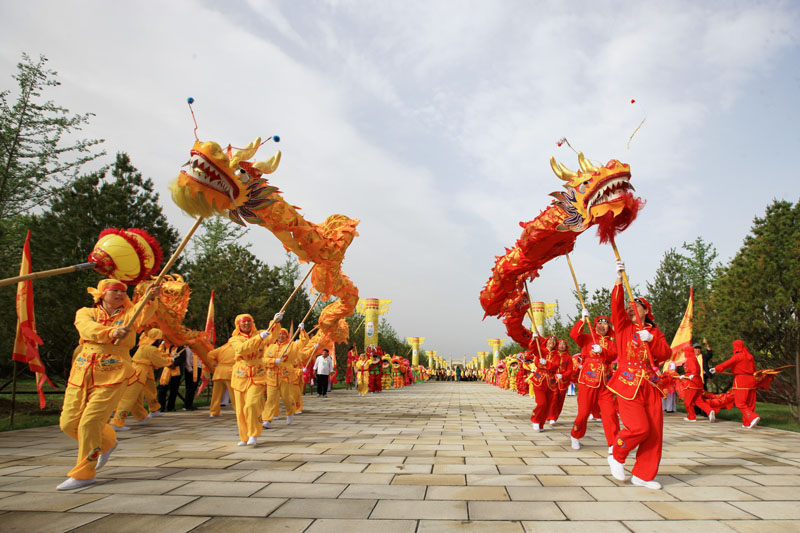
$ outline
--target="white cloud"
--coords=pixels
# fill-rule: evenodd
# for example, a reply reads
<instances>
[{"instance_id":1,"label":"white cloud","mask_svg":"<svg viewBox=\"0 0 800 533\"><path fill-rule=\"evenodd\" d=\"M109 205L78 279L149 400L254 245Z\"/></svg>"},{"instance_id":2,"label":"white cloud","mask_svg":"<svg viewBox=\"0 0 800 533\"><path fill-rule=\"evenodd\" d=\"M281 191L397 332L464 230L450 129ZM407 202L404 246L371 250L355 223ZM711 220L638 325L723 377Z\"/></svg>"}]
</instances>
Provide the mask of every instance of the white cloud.
<instances>
[{"instance_id":1,"label":"white cloud","mask_svg":"<svg viewBox=\"0 0 800 533\"><path fill-rule=\"evenodd\" d=\"M643 287L664 251L700 234L730 254L742 239L725 228L746 226L762 209L770 188L798 196L777 163L728 158L726 147L746 145L755 154L770 151L769 137L752 130L746 118L757 98L762 98L797 64L798 10L792 3L738 4L628 4L495 2L372 2L280 3L248 0L242 6L177 2L132 6L101 3L26 2L6 5L0 27L0 79L8 80L21 51L47 54L64 83L52 97L72 110L97 112L87 136L106 137L108 151L126 150L143 173L155 179L172 222L185 230L191 222L166 200L166 186L185 159L193 139L185 97L195 96L200 138L242 146L256 136L280 135L284 161L271 179L310 221L320 222L333 213L345 213L362 221L343 268L367 297L393 298L389 318L401 336L426 335L426 348L469 355L485 348L485 338L504 334L501 322L483 317L477 298L496 256L519 237L519 222L533 219L549 202L548 193L561 187L548 165L550 154L574 169L575 154L554 144L562 136L595 160L619 159L632 165L634 185L649 202L639 221L618 240L630 270ZM611 283L613 255L589 232L579 238L575 252L576 270L591 289ZM571 309L571 280L562 260L546 266L532 290ZM247 237L261 258L272 264L283 262L283 249L266 231L255 227ZM796 100L760 110L767 117L799 116ZM795 133L777 131L791 152L800 149ZM748 222L725 221L733 204ZM644 116L647 120L626 150L628 138ZM266 145L258 156L266 156L277 147Z\"/></svg>"}]
</instances>

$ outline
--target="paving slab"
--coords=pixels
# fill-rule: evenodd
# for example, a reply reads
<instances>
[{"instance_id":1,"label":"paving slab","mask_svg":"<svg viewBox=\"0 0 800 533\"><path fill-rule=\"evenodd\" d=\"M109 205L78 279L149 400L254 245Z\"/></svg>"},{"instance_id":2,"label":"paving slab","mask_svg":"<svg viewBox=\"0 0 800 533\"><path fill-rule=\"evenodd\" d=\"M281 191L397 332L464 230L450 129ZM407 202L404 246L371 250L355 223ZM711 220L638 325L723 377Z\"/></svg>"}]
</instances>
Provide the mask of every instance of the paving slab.
<instances>
[{"instance_id":1,"label":"paving slab","mask_svg":"<svg viewBox=\"0 0 800 533\"><path fill-rule=\"evenodd\" d=\"M569 432L576 409L575 398L567 398L561 420L541 433L533 433L528 420L533 400L480 383L437 383L433 382L360 398L352 391L333 391L326 400L306 396L304 410L290 427L280 421L262 435L256 447L238 447L234 416L209 419L207 413L175 412L120 435L120 446L94 485L66 493L55 490L75 461L75 444L55 426L1 433L0 443L0 530L115 531L158 529L174 531L363 531L400 532L461 531L572 531L598 527L605 533L621 531L742 532L800 531L800 434L760 427L744 432L733 422L686 424L676 415L665 415L664 453L658 478L665 489L652 491L614 480L607 469L605 441L600 424L590 424L580 452L569 448Z\"/></svg>"}]
</instances>

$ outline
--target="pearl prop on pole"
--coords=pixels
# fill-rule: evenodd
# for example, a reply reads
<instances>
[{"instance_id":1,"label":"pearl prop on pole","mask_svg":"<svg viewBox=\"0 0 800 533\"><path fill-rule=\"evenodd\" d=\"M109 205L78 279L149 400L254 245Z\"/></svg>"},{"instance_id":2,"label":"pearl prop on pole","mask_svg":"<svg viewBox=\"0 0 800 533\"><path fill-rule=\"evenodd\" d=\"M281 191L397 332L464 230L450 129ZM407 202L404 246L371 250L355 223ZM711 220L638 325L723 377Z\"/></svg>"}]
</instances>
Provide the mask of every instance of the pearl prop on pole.
<instances>
[{"instance_id":1,"label":"pearl prop on pole","mask_svg":"<svg viewBox=\"0 0 800 533\"><path fill-rule=\"evenodd\" d=\"M62 274L93 269L103 276L116 279L127 284L134 285L147 278L160 268L162 260L162 251L158 241L145 231L137 228L120 229L110 228L102 231L88 258L90 262L50 270L42 271L0 280L0 287L28 280L39 279Z\"/></svg>"}]
</instances>

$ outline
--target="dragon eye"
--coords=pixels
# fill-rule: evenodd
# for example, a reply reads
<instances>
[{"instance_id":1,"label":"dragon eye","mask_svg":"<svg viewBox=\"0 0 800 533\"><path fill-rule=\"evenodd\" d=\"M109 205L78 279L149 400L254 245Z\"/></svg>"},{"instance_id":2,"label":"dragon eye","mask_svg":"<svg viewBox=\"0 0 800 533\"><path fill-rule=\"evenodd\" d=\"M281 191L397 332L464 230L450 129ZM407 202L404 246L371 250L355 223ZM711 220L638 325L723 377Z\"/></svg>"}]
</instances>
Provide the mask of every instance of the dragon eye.
<instances>
[{"instance_id":1,"label":"dragon eye","mask_svg":"<svg viewBox=\"0 0 800 533\"><path fill-rule=\"evenodd\" d=\"M244 169L240 168L235 171L234 172L235 176L244 184L246 184L249 182L250 178L249 174L244 170Z\"/></svg>"}]
</instances>

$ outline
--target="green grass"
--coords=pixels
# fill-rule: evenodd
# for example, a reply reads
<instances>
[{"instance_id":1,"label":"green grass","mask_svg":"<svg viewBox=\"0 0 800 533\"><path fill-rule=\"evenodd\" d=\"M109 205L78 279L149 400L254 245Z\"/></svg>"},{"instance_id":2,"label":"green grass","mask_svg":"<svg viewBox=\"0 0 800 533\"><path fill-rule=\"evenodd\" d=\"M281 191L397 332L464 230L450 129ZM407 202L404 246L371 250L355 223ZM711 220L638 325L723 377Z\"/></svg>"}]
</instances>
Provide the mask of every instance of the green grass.
<instances>
[{"instance_id":1,"label":"green grass","mask_svg":"<svg viewBox=\"0 0 800 533\"><path fill-rule=\"evenodd\" d=\"M788 405L775 404L762 402L756 402L756 412L760 418L758 425L800 433L800 424L797 419L793 416ZM735 407L729 410L723 410L718 413L717 418L721 420L737 421L740 425L742 419L740 411ZM685 406L681 403L678 408L678 410L685 413Z\"/></svg>"}]
</instances>

